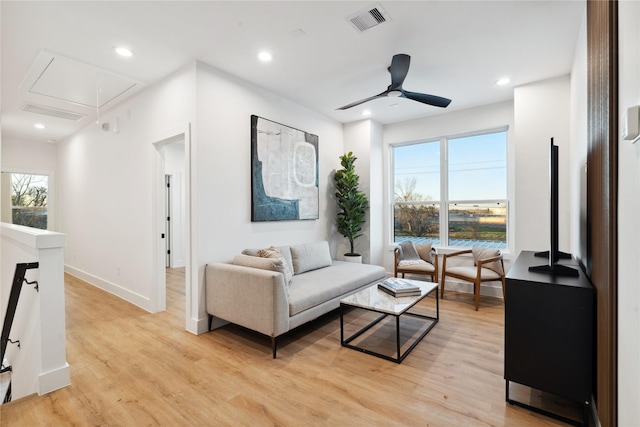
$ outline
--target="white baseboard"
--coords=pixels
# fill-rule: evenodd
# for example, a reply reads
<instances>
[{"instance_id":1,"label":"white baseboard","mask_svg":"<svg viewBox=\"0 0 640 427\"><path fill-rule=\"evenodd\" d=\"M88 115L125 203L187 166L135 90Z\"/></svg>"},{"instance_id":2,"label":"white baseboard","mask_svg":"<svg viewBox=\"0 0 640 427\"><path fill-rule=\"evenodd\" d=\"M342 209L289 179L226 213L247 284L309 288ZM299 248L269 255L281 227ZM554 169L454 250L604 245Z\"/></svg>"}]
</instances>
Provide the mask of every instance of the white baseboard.
<instances>
[{"instance_id":1,"label":"white baseboard","mask_svg":"<svg viewBox=\"0 0 640 427\"><path fill-rule=\"evenodd\" d=\"M208 317L203 319L188 319L186 327L187 331L197 335L208 332Z\"/></svg>"},{"instance_id":2,"label":"white baseboard","mask_svg":"<svg viewBox=\"0 0 640 427\"><path fill-rule=\"evenodd\" d=\"M152 308L152 302L149 298L129 290L121 286L105 280L78 269L65 264L65 272L103 290L116 296L149 312L155 312Z\"/></svg>"},{"instance_id":3,"label":"white baseboard","mask_svg":"<svg viewBox=\"0 0 640 427\"><path fill-rule=\"evenodd\" d=\"M461 281L451 278L447 278L445 288L445 290L452 291L468 293L473 294L473 284L468 282ZM486 296L498 298L503 298L502 286L500 282L483 283L481 286L481 290L480 294L483 296Z\"/></svg>"},{"instance_id":4,"label":"white baseboard","mask_svg":"<svg viewBox=\"0 0 640 427\"><path fill-rule=\"evenodd\" d=\"M70 385L70 367L68 363L65 363L65 366L48 372L42 373L39 376L39 387L38 394L41 395L51 392Z\"/></svg>"},{"instance_id":5,"label":"white baseboard","mask_svg":"<svg viewBox=\"0 0 640 427\"><path fill-rule=\"evenodd\" d=\"M473 285L474 284L447 277L445 290L473 294ZM502 286L500 282L491 282L487 283L483 283L481 287L481 295L498 298L503 298ZM407 274L405 277L409 279L424 280L425 276ZM389 275L393 277L393 274Z\"/></svg>"}]
</instances>

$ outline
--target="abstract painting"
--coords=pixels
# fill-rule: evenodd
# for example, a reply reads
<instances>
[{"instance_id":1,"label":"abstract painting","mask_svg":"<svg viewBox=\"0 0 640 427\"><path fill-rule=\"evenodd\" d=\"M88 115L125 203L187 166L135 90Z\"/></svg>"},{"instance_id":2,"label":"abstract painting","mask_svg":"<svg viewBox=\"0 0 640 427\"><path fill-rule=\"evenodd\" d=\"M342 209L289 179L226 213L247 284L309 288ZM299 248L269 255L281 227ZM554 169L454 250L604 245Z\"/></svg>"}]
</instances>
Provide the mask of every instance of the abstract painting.
<instances>
[{"instance_id":1,"label":"abstract painting","mask_svg":"<svg viewBox=\"0 0 640 427\"><path fill-rule=\"evenodd\" d=\"M251 160L252 182L252 207L251 222L268 221L319 219L318 150L318 136L253 115L251 115Z\"/></svg>"}]
</instances>

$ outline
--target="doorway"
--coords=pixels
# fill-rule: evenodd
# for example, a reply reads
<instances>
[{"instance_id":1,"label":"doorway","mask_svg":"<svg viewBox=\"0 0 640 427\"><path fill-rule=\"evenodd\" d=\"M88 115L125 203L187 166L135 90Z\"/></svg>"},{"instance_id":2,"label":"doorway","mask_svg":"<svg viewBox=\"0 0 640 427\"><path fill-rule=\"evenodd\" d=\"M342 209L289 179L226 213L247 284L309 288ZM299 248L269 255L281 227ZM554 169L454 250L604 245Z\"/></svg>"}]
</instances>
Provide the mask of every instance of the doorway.
<instances>
[{"instance_id":1,"label":"doorway","mask_svg":"<svg viewBox=\"0 0 640 427\"><path fill-rule=\"evenodd\" d=\"M185 292L185 253L184 242L185 228L184 217L185 207L184 192L185 150L184 138L165 144L162 148L164 156L165 215L165 246L166 250L165 281L166 310L171 312L183 309Z\"/></svg>"},{"instance_id":2,"label":"doorway","mask_svg":"<svg viewBox=\"0 0 640 427\"><path fill-rule=\"evenodd\" d=\"M169 311L185 316L186 329L191 331L188 320L191 316L189 312L190 286L190 265L189 234L190 226L189 215L190 211L189 149L189 132L184 132L153 143L155 149L154 174L155 189L154 196L154 215L156 219L154 224L155 260L155 289L154 311Z\"/></svg>"}]
</instances>

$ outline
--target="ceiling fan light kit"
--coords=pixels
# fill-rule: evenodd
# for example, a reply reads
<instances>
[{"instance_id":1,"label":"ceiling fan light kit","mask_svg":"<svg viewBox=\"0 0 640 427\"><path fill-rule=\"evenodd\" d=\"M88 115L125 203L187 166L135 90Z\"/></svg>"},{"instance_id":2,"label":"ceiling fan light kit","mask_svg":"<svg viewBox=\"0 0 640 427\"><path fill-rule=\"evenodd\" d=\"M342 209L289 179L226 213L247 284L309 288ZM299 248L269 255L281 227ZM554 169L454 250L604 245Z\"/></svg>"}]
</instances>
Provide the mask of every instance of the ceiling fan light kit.
<instances>
[{"instance_id":1,"label":"ceiling fan light kit","mask_svg":"<svg viewBox=\"0 0 640 427\"><path fill-rule=\"evenodd\" d=\"M407 91L403 89L402 85L408 73L410 62L410 56L406 54L397 54L393 56L391 64L388 68L391 78L391 83L385 91L381 93L368 98L363 99L339 108L339 110L345 110L378 98L385 97L398 97L407 98L422 103L438 107L445 108L451 103L451 99L428 94Z\"/></svg>"}]
</instances>

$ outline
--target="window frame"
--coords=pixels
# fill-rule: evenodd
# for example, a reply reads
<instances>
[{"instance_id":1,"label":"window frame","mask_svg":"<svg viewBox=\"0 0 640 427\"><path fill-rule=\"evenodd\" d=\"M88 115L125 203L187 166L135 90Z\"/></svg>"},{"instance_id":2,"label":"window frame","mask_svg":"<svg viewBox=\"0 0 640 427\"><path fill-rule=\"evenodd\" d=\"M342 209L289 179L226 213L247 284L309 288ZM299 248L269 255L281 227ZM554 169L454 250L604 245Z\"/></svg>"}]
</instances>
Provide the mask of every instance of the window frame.
<instances>
[{"instance_id":1,"label":"window frame","mask_svg":"<svg viewBox=\"0 0 640 427\"><path fill-rule=\"evenodd\" d=\"M510 236L511 208L509 197L510 182L509 133L509 125L482 130L442 136L414 141L393 144L389 144L390 174L390 232L389 241L395 245L395 209L397 205L415 205L430 204L439 206L439 243L433 245L449 250L460 250L468 248L464 246L450 246L449 235L449 206L456 204L504 204L506 208L505 216L506 224L505 248L499 249L503 252L509 252L512 245ZM506 199L469 200L449 200L449 145L449 140L492 134L505 133L505 186ZM438 201L430 200L426 201L395 202L396 179L395 170L395 149L400 147L437 142L440 146L440 196Z\"/></svg>"},{"instance_id":2,"label":"window frame","mask_svg":"<svg viewBox=\"0 0 640 427\"><path fill-rule=\"evenodd\" d=\"M57 194L56 189L57 187L56 174L53 170L43 169L15 168L7 168L0 171L3 174L13 175L16 174L31 175L48 176L47 203L47 228L45 229L52 231L57 229ZM12 223L11 217L12 208L11 195L11 191L7 191L6 196L4 193L0 204L3 212L10 216L8 218L2 217L3 222Z\"/></svg>"}]
</instances>

